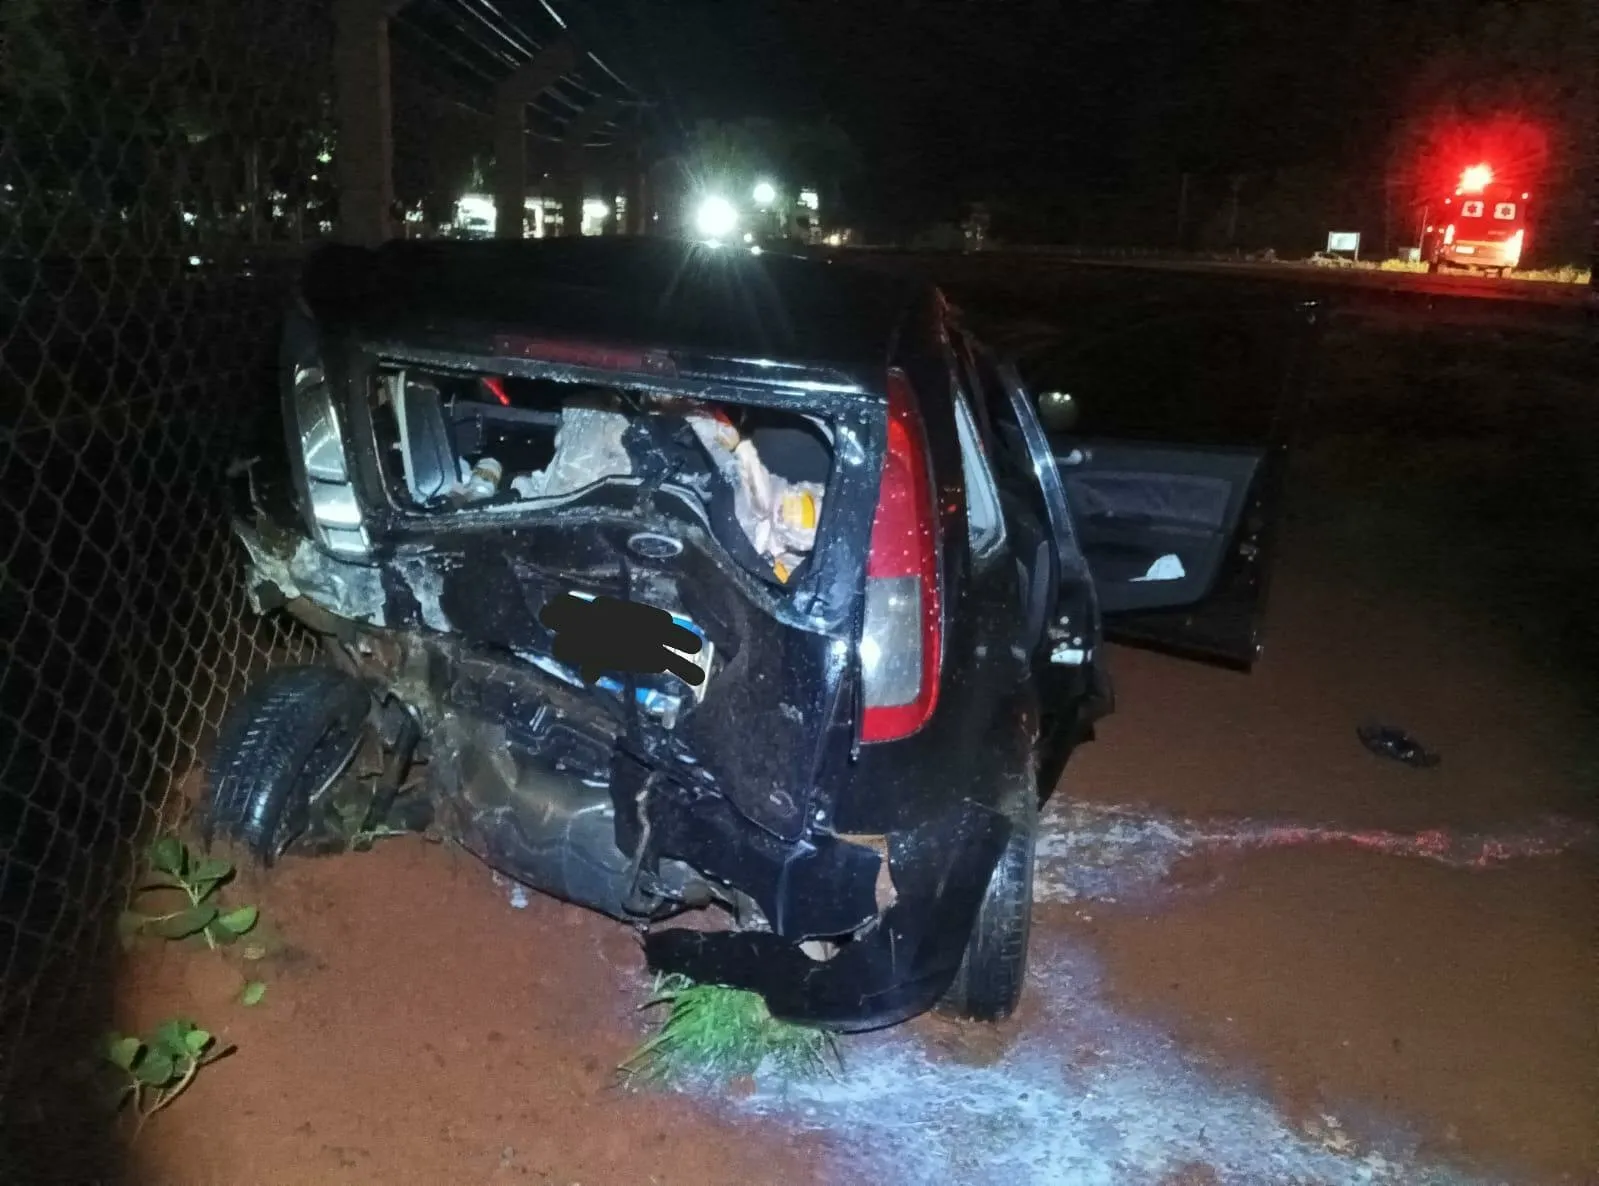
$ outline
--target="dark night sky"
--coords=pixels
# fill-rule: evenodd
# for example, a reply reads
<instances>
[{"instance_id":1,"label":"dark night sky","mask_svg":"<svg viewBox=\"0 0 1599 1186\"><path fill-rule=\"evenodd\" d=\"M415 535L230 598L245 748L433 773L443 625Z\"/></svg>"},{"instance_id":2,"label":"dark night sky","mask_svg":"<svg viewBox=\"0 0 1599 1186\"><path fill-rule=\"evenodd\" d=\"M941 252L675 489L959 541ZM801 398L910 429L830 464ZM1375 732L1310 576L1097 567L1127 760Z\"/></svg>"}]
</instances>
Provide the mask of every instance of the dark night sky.
<instances>
[{"instance_id":1,"label":"dark night sky","mask_svg":"<svg viewBox=\"0 0 1599 1186\"><path fill-rule=\"evenodd\" d=\"M1451 51L1450 36L1478 25L1496 0L570 0L607 19L617 59L659 103L660 124L687 129L698 116L830 117L850 133L867 160L870 175L859 201L902 209L994 195L1116 189L1150 170L1224 173L1312 163L1370 169L1383 155L1392 123L1402 116L1409 81L1429 58ZM1520 0L1565 21L1588 0Z\"/></svg>"}]
</instances>

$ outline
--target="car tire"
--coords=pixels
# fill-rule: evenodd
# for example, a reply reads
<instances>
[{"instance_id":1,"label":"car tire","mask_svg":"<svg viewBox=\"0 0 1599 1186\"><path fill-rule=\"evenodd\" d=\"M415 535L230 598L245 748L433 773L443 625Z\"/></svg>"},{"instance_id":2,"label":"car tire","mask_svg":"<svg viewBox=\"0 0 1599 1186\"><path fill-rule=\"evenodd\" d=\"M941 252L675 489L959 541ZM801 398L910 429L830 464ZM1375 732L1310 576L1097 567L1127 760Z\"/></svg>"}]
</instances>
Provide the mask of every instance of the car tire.
<instances>
[{"instance_id":1,"label":"car tire","mask_svg":"<svg viewBox=\"0 0 1599 1186\"><path fill-rule=\"evenodd\" d=\"M364 738L372 701L364 684L348 674L322 667L289 667L268 671L225 715L209 768L202 816L207 844L219 835L244 847L263 864L270 866L308 828L312 804L345 772Z\"/></svg>"},{"instance_id":2,"label":"car tire","mask_svg":"<svg viewBox=\"0 0 1599 1186\"><path fill-rule=\"evenodd\" d=\"M1012 825L1011 835L993 871L958 972L941 1005L942 1011L970 1020L996 1022L1008 1018L1018 1006L1025 981L1030 937L1039 800L1035 779L1029 774L1015 789L1006 808Z\"/></svg>"},{"instance_id":3,"label":"car tire","mask_svg":"<svg viewBox=\"0 0 1599 1186\"><path fill-rule=\"evenodd\" d=\"M1431 275L1437 275L1441 270L1441 263L1437 260L1429 260L1427 266L1427 272Z\"/></svg>"}]
</instances>

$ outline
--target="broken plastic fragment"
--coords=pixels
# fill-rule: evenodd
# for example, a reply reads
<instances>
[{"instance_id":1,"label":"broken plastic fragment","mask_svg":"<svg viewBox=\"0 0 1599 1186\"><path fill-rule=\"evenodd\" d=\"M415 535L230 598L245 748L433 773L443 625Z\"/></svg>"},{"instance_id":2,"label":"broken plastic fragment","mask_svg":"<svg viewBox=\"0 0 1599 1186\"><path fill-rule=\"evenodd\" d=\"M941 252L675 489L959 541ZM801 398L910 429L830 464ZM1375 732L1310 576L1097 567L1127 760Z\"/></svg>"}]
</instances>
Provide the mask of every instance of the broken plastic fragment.
<instances>
[{"instance_id":1,"label":"broken plastic fragment","mask_svg":"<svg viewBox=\"0 0 1599 1186\"><path fill-rule=\"evenodd\" d=\"M1183 579L1187 574L1179 556L1175 554L1166 554L1154 561L1143 576L1133 578L1133 582L1167 581Z\"/></svg>"},{"instance_id":2,"label":"broken plastic fragment","mask_svg":"<svg viewBox=\"0 0 1599 1186\"><path fill-rule=\"evenodd\" d=\"M1367 722L1357 728L1357 736L1367 750L1377 756L1401 762L1414 768L1430 768L1438 766L1442 757L1434 751L1429 750L1410 734L1397 727Z\"/></svg>"}]
</instances>

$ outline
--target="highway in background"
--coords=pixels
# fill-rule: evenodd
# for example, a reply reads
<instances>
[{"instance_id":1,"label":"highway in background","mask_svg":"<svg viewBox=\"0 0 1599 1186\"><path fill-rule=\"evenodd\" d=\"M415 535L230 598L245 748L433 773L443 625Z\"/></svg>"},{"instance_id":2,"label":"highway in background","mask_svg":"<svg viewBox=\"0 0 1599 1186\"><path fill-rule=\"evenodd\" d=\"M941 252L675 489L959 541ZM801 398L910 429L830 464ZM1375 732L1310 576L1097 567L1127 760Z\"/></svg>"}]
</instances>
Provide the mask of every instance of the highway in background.
<instances>
[{"instance_id":1,"label":"highway in background","mask_svg":"<svg viewBox=\"0 0 1599 1186\"><path fill-rule=\"evenodd\" d=\"M844 248L829 255L872 268L915 274L936 282L964 304L977 308L1045 314L1058 301L1074 302L1095 291L1139 289L1171 299L1187 294L1202 302L1219 290L1281 291L1324 302L1335 316L1376 316L1477 325L1521 325L1559 332L1592 332L1599 314L1599 291L1584 284L1493 277L1460 273L1429 274L1301 263L1196 261L1145 258L1093 259L1051 249L1006 249L969 253Z\"/></svg>"}]
</instances>

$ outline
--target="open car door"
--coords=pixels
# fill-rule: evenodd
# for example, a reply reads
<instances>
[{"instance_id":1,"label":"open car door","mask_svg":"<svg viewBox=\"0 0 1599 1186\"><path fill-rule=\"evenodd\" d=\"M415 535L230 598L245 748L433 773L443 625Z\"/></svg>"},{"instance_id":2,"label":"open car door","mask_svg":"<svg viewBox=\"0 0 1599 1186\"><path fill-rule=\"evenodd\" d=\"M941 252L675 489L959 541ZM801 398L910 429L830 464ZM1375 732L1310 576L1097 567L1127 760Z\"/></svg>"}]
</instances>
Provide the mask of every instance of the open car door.
<instances>
[{"instance_id":1,"label":"open car door","mask_svg":"<svg viewBox=\"0 0 1599 1186\"><path fill-rule=\"evenodd\" d=\"M1070 337L1020 365L1020 374L1037 407L1067 499L1078 549L1092 575L1105 637L1248 669L1260 655L1264 613L1290 440L1304 403L1306 365L1318 331L1318 308L1277 293L1242 297L1107 301L1071 323Z\"/></svg>"}]
</instances>

